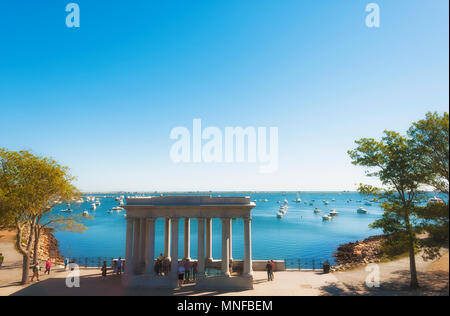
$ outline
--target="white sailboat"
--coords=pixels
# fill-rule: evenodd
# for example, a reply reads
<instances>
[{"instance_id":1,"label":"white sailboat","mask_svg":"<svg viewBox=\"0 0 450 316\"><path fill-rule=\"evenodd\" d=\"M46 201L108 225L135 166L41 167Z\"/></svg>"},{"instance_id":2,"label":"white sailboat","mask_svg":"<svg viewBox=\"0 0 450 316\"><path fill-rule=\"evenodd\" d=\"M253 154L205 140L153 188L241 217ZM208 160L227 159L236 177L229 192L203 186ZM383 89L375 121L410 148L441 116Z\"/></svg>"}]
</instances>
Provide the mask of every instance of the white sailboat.
<instances>
[{"instance_id":1,"label":"white sailboat","mask_svg":"<svg viewBox=\"0 0 450 316\"><path fill-rule=\"evenodd\" d=\"M357 210L357 213L362 214L367 214L368 212L365 208L361 206L361 208L360 206Z\"/></svg>"},{"instance_id":2,"label":"white sailboat","mask_svg":"<svg viewBox=\"0 0 450 316\"><path fill-rule=\"evenodd\" d=\"M332 209L329 213L330 216L337 216L340 214L334 209Z\"/></svg>"}]
</instances>

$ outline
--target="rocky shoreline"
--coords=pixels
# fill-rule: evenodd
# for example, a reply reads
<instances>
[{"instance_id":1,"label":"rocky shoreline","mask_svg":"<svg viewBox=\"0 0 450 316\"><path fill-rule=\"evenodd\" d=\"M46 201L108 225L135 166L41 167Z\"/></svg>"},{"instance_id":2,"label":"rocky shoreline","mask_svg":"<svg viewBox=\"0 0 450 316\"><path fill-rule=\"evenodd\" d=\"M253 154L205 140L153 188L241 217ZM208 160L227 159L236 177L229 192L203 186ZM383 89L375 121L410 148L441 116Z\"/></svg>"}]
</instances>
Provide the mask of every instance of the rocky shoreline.
<instances>
[{"instance_id":1,"label":"rocky shoreline","mask_svg":"<svg viewBox=\"0 0 450 316\"><path fill-rule=\"evenodd\" d=\"M58 248L58 240L54 237L53 232L54 230L50 228L42 228L39 244L38 255L38 261L45 261L49 258L51 258L51 261L56 264L64 264L64 259ZM33 258L34 252L32 248L30 257ZM22 244L25 246L27 245Z\"/></svg>"},{"instance_id":2,"label":"rocky shoreline","mask_svg":"<svg viewBox=\"0 0 450 316\"><path fill-rule=\"evenodd\" d=\"M382 250L382 246L386 239L385 235L379 235L375 236L372 236L361 241L352 242L339 246L336 253L333 254L336 259L337 265L332 267L332 271L340 271L354 268L355 267L372 263L378 263L382 260L383 254Z\"/></svg>"}]
</instances>

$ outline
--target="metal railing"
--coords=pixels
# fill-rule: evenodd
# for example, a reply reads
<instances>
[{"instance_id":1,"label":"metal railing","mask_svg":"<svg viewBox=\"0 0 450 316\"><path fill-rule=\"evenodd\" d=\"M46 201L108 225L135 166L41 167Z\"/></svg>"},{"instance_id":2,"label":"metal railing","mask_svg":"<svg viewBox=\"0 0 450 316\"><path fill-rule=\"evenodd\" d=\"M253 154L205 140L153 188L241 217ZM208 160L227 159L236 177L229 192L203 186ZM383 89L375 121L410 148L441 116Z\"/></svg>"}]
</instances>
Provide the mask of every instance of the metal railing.
<instances>
[{"instance_id":1,"label":"metal railing","mask_svg":"<svg viewBox=\"0 0 450 316\"><path fill-rule=\"evenodd\" d=\"M285 265L286 270L323 270L323 263L328 263L331 265L335 264L334 258L290 258L284 259ZM80 267L91 268L101 268L104 261L106 261L107 267L111 268L115 265L114 262L118 260L118 258L112 257L73 257L69 258L64 258L71 263L77 263ZM218 276L222 274L220 268L205 268L205 274L213 276ZM238 270L233 272L239 272ZM124 261L124 258L121 259Z\"/></svg>"},{"instance_id":2,"label":"metal railing","mask_svg":"<svg viewBox=\"0 0 450 316\"><path fill-rule=\"evenodd\" d=\"M118 258L108 257L73 257L69 258L64 258L70 263L75 263L81 267L90 268L98 268L102 267L104 261L106 261L106 264L108 268L109 268L113 267L113 263L118 260ZM124 260L123 257L122 260Z\"/></svg>"},{"instance_id":3,"label":"metal railing","mask_svg":"<svg viewBox=\"0 0 450 316\"><path fill-rule=\"evenodd\" d=\"M323 270L323 265L326 263L333 265L334 263L334 259L332 258L311 258L313 259L307 258L291 258L289 259L285 259L285 268L288 270L314 270L312 271L319 270Z\"/></svg>"}]
</instances>

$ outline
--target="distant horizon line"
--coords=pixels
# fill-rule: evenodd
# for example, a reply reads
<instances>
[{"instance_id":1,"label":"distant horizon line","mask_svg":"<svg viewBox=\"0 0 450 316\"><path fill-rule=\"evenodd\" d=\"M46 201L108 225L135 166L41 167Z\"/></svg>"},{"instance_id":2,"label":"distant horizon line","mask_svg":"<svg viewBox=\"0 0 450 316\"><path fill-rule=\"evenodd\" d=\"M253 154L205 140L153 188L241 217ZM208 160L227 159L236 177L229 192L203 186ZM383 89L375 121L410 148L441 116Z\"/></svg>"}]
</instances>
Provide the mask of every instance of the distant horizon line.
<instances>
[{"instance_id":1,"label":"distant horizon line","mask_svg":"<svg viewBox=\"0 0 450 316\"><path fill-rule=\"evenodd\" d=\"M231 190L227 190L219 191L221 190L201 191L203 190L196 191L192 191L186 190L188 191L81 191L82 194L144 194L159 194L182 193L235 193L357 193L360 191L344 190L304 190L306 191L288 190L283 191L277 190ZM440 193L432 190L425 190L420 192L431 193Z\"/></svg>"}]
</instances>

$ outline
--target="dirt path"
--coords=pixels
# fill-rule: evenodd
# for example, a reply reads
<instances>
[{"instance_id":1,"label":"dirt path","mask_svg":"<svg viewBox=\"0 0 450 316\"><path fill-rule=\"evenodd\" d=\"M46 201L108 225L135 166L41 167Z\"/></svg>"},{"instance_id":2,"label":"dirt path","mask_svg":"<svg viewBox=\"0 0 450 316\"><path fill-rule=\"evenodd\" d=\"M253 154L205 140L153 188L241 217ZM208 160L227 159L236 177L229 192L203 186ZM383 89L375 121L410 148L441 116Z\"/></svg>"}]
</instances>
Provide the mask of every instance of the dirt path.
<instances>
[{"instance_id":1,"label":"dirt path","mask_svg":"<svg viewBox=\"0 0 450 316\"><path fill-rule=\"evenodd\" d=\"M339 282L323 288L322 289L325 295L387 295L391 296L396 295L449 295L448 251L442 258L436 261L424 261L420 255L416 255L416 263L418 274L419 283L421 287L418 291L411 291L409 288L410 275L409 268L409 258L407 257L389 262L377 264L374 271L367 267L363 267L348 271L333 273ZM366 280L370 272L375 272L377 268L379 272L379 280L380 286L370 288L366 286ZM441 269L447 257L447 269ZM439 269L432 268L436 265Z\"/></svg>"},{"instance_id":2,"label":"dirt path","mask_svg":"<svg viewBox=\"0 0 450 316\"><path fill-rule=\"evenodd\" d=\"M0 240L0 253L2 253L4 257L4 261L0 269L0 295L7 295L21 288L17 282L21 280L22 268L22 257L17 251L14 246L14 243L10 236L8 237L1 232L2 237Z\"/></svg>"}]
</instances>

